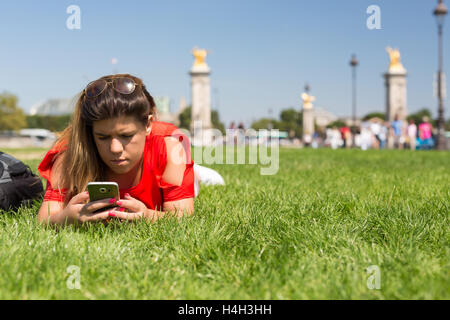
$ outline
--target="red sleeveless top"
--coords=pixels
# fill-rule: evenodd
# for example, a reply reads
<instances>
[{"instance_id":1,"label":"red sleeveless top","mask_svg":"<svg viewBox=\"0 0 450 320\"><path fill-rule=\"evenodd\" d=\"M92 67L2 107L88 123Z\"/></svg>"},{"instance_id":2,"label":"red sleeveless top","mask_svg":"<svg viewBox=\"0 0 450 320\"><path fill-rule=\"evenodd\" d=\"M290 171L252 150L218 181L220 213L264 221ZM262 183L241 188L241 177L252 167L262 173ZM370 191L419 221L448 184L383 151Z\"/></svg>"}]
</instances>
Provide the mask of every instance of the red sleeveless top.
<instances>
[{"instance_id":1,"label":"red sleeveless top","mask_svg":"<svg viewBox=\"0 0 450 320\"><path fill-rule=\"evenodd\" d=\"M186 135L181 132L177 127L171 124L162 122L154 121L152 125L151 133L146 139L144 153L143 169L141 179L137 185L127 189L120 189L120 198L124 198L125 193L129 193L133 197L143 202L149 209L162 209L162 203L169 201L174 201L189 198L194 198L194 176L193 163L190 151L190 143ZM167 151L164 137L171 136L175 137L182 143L186 153L187 158L187 162L182 183L179 187L168 183L161 179L167 163ZM47 180L47 186L43 201L53 201L64 202L67 191L66 189L53 189L50 180L52 167L57 155L62 151L66 150L67 146L59 144L52 147L47 153L38 168L40 175Z\"/></svg>"}]
</instances>

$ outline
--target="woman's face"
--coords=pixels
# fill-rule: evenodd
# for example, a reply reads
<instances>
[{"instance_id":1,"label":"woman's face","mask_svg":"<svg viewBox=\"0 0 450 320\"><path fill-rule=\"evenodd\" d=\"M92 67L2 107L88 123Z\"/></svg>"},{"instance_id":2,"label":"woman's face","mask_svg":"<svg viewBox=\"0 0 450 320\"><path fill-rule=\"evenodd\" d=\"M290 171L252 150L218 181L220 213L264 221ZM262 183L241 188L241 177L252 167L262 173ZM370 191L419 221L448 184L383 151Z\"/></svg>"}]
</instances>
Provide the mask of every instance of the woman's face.
<instances>
[{"instance_id":1,"label":"woman's face","mask_svg":"<svg viewBox=\"0 0 450 320\"><path fill-rule=\"evenodd\" d=\"M134 116L121 116L119 117L93 122L93 134L96 146L101 158L111 171L117 174L123 174L129 172L139 164L144 151L146 136L150 133L151 125L150 118L146 126L141 122L137 121Z\"/></svg>"}]
</instances>

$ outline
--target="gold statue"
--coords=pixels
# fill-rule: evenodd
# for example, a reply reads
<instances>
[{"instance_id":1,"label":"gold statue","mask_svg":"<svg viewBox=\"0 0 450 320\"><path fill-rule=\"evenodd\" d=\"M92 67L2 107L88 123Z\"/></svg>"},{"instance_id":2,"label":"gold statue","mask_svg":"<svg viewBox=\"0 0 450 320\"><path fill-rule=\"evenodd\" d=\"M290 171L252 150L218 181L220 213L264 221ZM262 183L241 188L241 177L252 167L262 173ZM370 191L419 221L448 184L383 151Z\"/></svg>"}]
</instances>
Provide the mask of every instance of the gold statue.
<instances>
[{"instance_id":1,"label":"gold statue","mask_svg":"<svg viewBox=\"0 0 450 320\"><path fill-rule=\"evenodd\" d=\"M205 49L200 49L196 47L192 50L192 53L195 59L194 66L207 66L206 62L205 61L207 54L211 52Z\"/></svg>"},{"instance_id":2,"label":"gold statue","mask_svg":"<svg viewBox=\"0 0 450 320\"><path fill-rule=\"evenodd\" d=\"M386 50L388 53L390 57L390 63L389 70L392 71L398 70L402 71L405 69L400 61L401 57L400 53L398 49L393 49L389 47L387 47Z\"/></svg>"},{"instance_id":3,"label":"gold statue","mask_svg":"<svg viewBox=\"0 0 450 320\"><path fill-rule=\"evenodd\" d=\"M311 103L315 101L315 97L306 93L302 93L303 107L305 109L312 109L313 105L313 104Z\"/></svg>"}]
</instances>

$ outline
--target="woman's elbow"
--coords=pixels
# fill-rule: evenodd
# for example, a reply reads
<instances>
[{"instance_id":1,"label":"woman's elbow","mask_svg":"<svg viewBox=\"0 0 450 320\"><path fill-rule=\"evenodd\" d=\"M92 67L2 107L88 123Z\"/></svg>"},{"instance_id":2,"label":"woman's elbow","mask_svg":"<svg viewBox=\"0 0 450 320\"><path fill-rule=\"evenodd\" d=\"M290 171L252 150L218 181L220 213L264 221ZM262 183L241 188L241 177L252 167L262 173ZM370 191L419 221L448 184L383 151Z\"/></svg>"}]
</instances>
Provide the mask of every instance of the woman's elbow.
<instances>
[{"instance_id":1,"label":"woman's elbow","mask_svg":"<svg viewBox=\"0 0 450 320\"><path fill-rule=\"evenodd\" d=\"M38 223L43 224L52 224L52 220L51 217L55 217L55 215L59 214L63 209L63 208L62 204L58 202L48 201L44 201L41 206L38 213L37 218Z\"/></svg>"},{"instance_id":2,"label":"woman's elbow","mask_svg":"<svg viewBox=\"0 0 450 320\"><path fill-rule=\"evenodd\" d=\"M175 213L178 217L189 216L193 214L194 214L194 199L192 198L187 198L189 199L185 199L174 201L164 203L163 211L168 212Z\"/></svg>"}]
</instances>

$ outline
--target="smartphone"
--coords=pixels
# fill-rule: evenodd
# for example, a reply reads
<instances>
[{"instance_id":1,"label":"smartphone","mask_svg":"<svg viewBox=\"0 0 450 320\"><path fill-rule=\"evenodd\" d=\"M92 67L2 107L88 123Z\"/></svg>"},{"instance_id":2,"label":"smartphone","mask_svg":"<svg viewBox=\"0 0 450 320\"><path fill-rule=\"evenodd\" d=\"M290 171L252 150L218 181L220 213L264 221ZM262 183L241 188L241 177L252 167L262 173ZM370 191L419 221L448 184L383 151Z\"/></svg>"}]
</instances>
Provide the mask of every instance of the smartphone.
<instances>
[{"instance_id":1,"label":"smartphone","mask_svg":"<svg viewBox=\"0 0 450 320\"><path fill-rule=\"evenodd\" d=\"M90 201L91 202L104 199L116 198L115 199L120 200L119 187L116 182L91 182L87 185ZM118 206L116 205L113 205L100 209L94 212L99 212L107 210Z\"/></svg>"}]
</instances>

